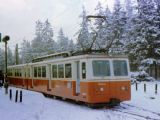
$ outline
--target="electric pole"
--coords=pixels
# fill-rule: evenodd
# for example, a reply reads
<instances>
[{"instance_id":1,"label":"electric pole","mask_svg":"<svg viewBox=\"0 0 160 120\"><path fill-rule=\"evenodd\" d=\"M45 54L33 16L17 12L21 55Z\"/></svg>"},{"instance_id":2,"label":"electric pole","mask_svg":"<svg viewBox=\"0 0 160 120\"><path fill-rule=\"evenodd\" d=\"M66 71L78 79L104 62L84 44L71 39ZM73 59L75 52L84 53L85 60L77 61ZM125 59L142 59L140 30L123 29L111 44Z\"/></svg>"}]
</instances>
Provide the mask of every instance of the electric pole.
<instances>
[{"instance_id":1,"label":"electric pole","mask_svg":"<svg viewBox=\"0 0 160 120\"><path fill-rule=\"evenodd\" d=\"M3 82L8 82L7 79L7 42L9 41L10 37L6 35L5 38L4 36L2 40L5 44L5 73L4 78L5 76L5 81Z\"/></svg>"}]
</instances>

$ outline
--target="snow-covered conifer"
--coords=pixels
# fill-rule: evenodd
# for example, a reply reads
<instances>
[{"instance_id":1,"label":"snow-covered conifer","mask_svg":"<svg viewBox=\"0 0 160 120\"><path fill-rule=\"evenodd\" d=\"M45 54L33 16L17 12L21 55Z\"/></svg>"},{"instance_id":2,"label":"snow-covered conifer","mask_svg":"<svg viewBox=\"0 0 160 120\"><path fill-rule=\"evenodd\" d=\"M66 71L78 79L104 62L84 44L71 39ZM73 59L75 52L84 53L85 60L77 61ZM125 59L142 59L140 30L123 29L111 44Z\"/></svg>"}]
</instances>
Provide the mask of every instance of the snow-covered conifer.
<instances>
[{"instance_id":1,"label":"snow-covered conifer","mask_svg":"<svg viewBox=\"0 0 160 120\"><path fill-rule=\"evenodd\" d=\"M61 28L58 33L57 42L58 46L58 50L56 51L60 52L67 51L68 50L68 46L69 42L68 37L65 36L62 28Z\"/></svg>"},{"instance_id":2,"label":"snow-covered conifer","mask_svg":"<svg viewBox=\"0 0 160 120\"><path fill-rule=\"evenodd\" d=\"M82 8L82 12L80 16L81 19L82 17L82 21L80 25L80 29L78 33L79 34L78 37L77 45L77 49L82 50L88 49L90 46L89 35L90 37L88 29L88 25L86 17L86 15L87 17L86 12L84 5Z\"/></svg>"}]
</instances>

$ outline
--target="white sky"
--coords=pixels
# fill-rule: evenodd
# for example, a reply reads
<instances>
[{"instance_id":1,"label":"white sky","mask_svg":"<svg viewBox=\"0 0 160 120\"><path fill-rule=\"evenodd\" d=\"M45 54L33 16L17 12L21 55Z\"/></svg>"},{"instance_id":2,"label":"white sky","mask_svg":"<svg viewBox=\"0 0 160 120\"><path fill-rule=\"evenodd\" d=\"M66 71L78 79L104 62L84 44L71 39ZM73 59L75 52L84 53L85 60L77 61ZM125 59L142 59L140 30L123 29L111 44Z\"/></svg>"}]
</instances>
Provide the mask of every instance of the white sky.
<instances>
[{"instance_id":1,"label":"white sky","mask_svg":"<svg viewBox=\"0 0 160 120\"><path fill-rule=\"evenodd\" d=\"M61 26L62 27L66 35L70 38L71 38L75 39L74 34L78 31L79 27L79 24L81 20L79 16L82 11L82 5L84 5L89 15L90 14L94 14L95 10L94 10L98 2L98 0L4 0L0 0L0 31L2 34L2 36L7 35L11 36L10 37L9 45L13 50L15 47L16 42L20 45L22 42L23 38L24 38L31 41L34 37L35 29L35 23L38 19L42 21L43 22L47 19L49 19L49 21L52 25L54 30L54 37L56 40L57 33ZM99 0L105 7L107 4L108 3L109 8L112 8L114 0ZM1 42L0 48L4 46Z\"/></svg>"}]
</instances>

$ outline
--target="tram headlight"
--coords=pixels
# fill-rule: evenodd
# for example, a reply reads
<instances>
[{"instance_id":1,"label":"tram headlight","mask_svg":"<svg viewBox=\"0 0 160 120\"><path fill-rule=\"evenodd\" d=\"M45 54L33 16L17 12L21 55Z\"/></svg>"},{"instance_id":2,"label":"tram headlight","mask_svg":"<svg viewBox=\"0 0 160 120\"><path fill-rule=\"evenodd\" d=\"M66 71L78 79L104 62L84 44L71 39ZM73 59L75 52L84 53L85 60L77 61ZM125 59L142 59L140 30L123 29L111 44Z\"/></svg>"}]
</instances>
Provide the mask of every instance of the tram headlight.
<instances>
[{"instance_id":1,"label":"tram headlight","mask_svg":"<svg viewBox=\"0 0 160 120\"><path fill-rule=\"evenodd\" d=\"M121 89L123 91L127 91L127 87L126 86L122 86Z\"/></svg>"},{"instance_id":2,"label":"tram headlight","mask_svg":"<svg viewBox=\"0 0 160 120\"><path fill-rule=\"evenodd\" d=\"M100 91L104 91L104 87L103 89L101 86Z\"/></svg>"}]
</instances>

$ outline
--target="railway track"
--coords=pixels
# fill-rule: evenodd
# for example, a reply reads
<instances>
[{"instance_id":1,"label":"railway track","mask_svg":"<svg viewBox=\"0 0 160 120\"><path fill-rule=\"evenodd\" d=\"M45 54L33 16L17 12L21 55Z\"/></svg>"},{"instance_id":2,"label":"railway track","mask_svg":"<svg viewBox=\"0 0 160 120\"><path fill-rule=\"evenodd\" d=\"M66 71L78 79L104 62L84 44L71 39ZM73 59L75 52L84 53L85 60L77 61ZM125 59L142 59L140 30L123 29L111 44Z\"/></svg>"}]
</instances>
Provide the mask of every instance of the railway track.
<instances>
[{"instance_id":1,"label":"railway track","mask_svg":"<svg viewBox=\"0 0 160 120\"><path fill-rule=\"evenodd\" d=\"M116 112L125 114L126 115L130 115L128 116L133 117L133 119L138 120L160 120L160 113L149 110L136 106L124 103L121 103L121 105L111 109L111 110ZM135 110L136 108L139 112L135 112ZM133 109L134 107L135 109Z\"/></svg>"},{"instance_id":2,"label":"railway track","mask_svg":"<svg viewBox=\"0 0 160 120\"><path fill-rule=\"evenodd\" d=\"M138 109L141 110L152 113L160 117L160 113L156 112L143 108L136 106L124 103L121 104L124 106L133 107Z\"/></svg>"}]
</instances>

